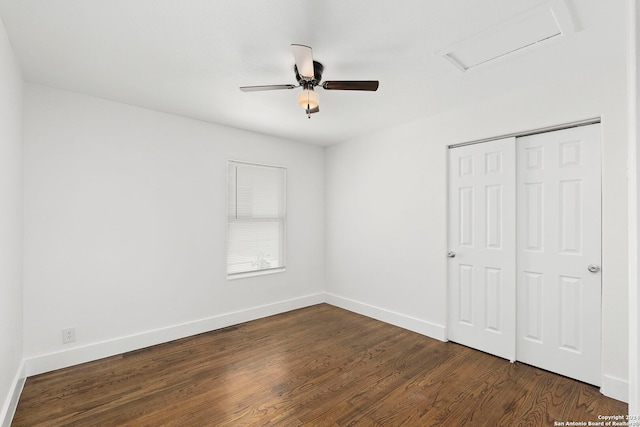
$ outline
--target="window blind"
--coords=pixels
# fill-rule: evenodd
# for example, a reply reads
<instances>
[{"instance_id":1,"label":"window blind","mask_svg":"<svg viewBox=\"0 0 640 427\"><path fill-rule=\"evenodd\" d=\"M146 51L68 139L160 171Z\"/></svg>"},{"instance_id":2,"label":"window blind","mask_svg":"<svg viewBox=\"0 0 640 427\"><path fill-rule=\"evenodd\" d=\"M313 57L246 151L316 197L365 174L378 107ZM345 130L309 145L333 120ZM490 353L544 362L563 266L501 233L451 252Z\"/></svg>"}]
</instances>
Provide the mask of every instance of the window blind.
<instances>
[{"instance_id":1,"label":"window blind","mask_svg":"<svg viewBox=\"0 0 640 427\"><path fill-rule=\"evenodd\" d=\"M227 275L231 276L245 273L285 269L285 244L286 210L285 196L286 184L286 168L268 166L232 161L228 162L228 227L227 250Z\"/></svg>"}]
</instances>

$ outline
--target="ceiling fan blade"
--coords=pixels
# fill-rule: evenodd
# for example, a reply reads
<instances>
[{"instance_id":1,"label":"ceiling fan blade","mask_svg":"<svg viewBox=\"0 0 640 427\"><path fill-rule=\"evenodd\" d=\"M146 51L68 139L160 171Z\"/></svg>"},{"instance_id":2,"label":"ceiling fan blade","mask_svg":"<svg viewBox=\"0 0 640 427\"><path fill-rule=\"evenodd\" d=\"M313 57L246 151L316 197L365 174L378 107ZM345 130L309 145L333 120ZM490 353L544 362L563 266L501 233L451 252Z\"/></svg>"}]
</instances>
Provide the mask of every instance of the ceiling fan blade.
<instances>
[{"instance_id":1,"label":"ceiling fan blade","mask_svg":"<svg viewBox=\"0 0 640 427\"><path fill-rule=\"evenodd\" d=\"M308 46L296 44L292 44L291 46L297 69L300 76L304 78L313 79L314 77L314 66L313 61L312 48Z\"/></svg>"},{"instance_id":2,"label":"ceiling fan blade","mask_svg":"<svg viewBox=\"0 0 640 427\"><path fill-rule=\"evenodd\" d=\"M347 90L370 91L376 91L379 86L379 81L325 81L321 86L326 90Z\"/></svg>"},{"instance_id":3,"label":"ceiling fan blade","mask_svg":"<svg viewBox=\"0 0 640 427\"><path fill-rule=\"evenodd\" d=\"M250 86L240 87L239 89L244 92L263 91L272 90L289 89L293 89L299 86L291 84L283 84L281 85L270 85L254 86Z\"/></svg>"}]
</instances>

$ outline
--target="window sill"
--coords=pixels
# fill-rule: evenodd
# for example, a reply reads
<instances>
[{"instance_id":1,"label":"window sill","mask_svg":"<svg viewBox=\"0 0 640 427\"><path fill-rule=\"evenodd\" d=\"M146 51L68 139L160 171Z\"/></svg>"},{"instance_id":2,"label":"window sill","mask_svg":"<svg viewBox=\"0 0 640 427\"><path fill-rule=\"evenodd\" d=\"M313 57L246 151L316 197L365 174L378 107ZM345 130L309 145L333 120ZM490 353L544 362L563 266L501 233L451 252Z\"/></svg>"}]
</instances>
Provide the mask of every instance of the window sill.
<instances>
[{"instance_id":1,"label":"window sill","mask_svg":"<svg viewBox=\"0 0 640 427\"><path fill-rule=\"evenodd\" d=\"M285 266L281 268L276 268L265 270L250 271L250 272L227 275L227 280L234 280L252 277L267 275L279 273L287 271Z\"/></svg>"}]
</instances>

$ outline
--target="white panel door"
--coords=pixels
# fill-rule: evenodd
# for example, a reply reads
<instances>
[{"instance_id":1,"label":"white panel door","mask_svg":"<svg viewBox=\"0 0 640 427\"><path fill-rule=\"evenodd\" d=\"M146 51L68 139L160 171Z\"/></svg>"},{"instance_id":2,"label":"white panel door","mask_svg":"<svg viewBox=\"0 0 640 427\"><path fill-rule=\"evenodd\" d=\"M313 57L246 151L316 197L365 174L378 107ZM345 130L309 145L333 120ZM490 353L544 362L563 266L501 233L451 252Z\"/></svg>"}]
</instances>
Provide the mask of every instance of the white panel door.
<instances>
[{"instance_id":1,"label":"white panel door","mask_svg":"<svg viewBox=\"0 0 640 427\"><path fill-rule=\"evenodd\" d=\"M599 271L590 272L588 267L598 271L601 260L601 177L600 152L600 125L591 125L519 138L517 142L517 234L517 272L518 276L517 303L517 360L596 385L600 385L601 329L601 276Z\"/></svg>"},{"instance_id":2,"label":"white panel door","mask_svg":"<svg viewBox=\"0 0 640 427\"><path fill-rule=\"evenodd\" d=\"M450 340L511 360L515 358L515 305L516 298L515 251L515 138L508 138L484 143L453 148L449 150L449 237L450 255L456 255L449 258L449 279L448 336Z\"/></svg>"}]
</instances>

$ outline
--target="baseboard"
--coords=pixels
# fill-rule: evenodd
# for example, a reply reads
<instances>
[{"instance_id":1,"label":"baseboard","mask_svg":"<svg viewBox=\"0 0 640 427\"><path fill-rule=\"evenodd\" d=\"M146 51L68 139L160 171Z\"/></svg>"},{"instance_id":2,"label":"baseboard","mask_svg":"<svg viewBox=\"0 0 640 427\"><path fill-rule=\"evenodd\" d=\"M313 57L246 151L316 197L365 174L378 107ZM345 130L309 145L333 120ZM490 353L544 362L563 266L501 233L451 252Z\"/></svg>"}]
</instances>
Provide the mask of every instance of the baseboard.
<instances>
[{"instance_id":1,"label":"baseboard","mask_svg":"<svg viewBox=\"0 0 640 427\"><path fill-rule=\"evenodd\" d=\"M269 316L322 303L325 301L325 293L320 293L302 297L220 315L133 335L73 348L66 350L25 359L26 376L31 376L131 351L210 331Z\"/></svg>"},{"instance_id":2,"label":"baseboard","mask_svg":"<svg viewBox=\"0 0 640 427\"><path fill-rule=\"evenodd\" d=\"M446 341L446 330L444 326L433 323L381 308L346 298L330 293L326 293L326 302L332 305L387 323L430 337L442 341Z\"/></svg>"},{"instance_id":3,"label":"baseboard","mask_svg":"<svg viewBox=\"0 0 640 427\"><path fill-rule=\"evenodd\" d=\"M25 367L24 361L22 361L18 369L14 378L10 392L7 397L6 401L4 403L0 412L0 422L2 427L8 427L10 426L17 408L18 402L26 380Z\"/></svg>"},{"instance_id":4,"label":"baseboard","mask_svg":"<svg viewBox=\"0 0 640 427\"><path fill-rule=\"evenodd\" d=\"M3 406L0 415L1 427L10 427L26 377L115 355L230 326L326 302L335 306L442 341L446 341L446 326L440 325L329 293L319 293L302 297L220 315L133 335L30 358L23 361L16 375L11 392ZM603 395L628 403L628 381L605 375L600 390Z\"/></svg>"},{"instance_id":5,"label":"baseboard","mask_svg":"<svg viewBox=\"0 0 640 427\"><path fill-rule=\"evenodd\" d=\"M629 386L628 381L607 375L604 375L603 380L600 391L603 395L628 403L629 401Z\"/></svg>"}]
</instances>

